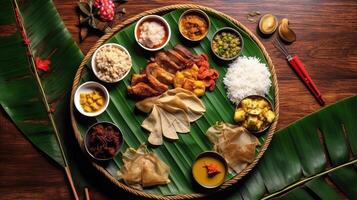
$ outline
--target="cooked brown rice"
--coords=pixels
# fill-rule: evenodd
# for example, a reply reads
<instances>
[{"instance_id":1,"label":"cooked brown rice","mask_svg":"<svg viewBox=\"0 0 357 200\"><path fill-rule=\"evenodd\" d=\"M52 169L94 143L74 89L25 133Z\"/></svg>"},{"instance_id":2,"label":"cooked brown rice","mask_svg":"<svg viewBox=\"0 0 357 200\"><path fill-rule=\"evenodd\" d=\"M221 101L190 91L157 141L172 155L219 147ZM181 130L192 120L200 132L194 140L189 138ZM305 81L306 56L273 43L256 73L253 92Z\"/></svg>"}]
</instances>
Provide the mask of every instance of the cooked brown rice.
<instances>
[{"instance_id":1,"label":"cooked brown rice","mask_svg":"<svg viewBox=\"0 0 357 200\"><path fill-rule=\"evenodd\" d=\"M123 77L126 73L131 67L131 59L127 52L119 47L113 45L109 45L103 47L96 52L95 63L98 78L101 80L108 82L114 82Z\"/></svg>"}]
</instances>

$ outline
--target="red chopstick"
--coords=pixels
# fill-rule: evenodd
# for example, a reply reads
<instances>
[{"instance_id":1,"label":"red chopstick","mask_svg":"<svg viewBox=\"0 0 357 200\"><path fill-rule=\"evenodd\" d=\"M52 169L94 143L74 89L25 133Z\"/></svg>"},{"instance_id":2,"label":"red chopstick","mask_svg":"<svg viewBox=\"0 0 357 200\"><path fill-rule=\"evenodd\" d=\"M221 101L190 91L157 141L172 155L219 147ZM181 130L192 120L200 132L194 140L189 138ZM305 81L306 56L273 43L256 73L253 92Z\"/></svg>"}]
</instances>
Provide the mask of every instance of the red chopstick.
<instances>
[{"instance_id":1,"label":"red chopstick","mask_svg":"<svg viewBox=\"0 0 357 200\"><path fill-rule=\"evenodd\" d=\"M291 55L287 56L287 58L288 61L293 68L301 79L302 79L308 88L314 96L320 105L322 106L326 103L325 102L322 97L321 93L316 86L306 70L304 65L303 64L300 60L298 56L290 56Z\"/></svg>"}]
</instances>

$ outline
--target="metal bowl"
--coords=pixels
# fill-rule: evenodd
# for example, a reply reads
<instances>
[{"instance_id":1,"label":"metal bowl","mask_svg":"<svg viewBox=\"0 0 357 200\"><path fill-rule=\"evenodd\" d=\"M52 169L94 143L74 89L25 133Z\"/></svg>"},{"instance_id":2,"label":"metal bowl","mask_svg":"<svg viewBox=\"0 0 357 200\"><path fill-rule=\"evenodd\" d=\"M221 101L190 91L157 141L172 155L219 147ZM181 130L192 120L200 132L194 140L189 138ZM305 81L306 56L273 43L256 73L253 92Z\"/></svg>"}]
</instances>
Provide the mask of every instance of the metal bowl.
<instances>
[{"instance_id":1,"label":"metal bowl","mask_svg":"<svg viewBox=\"0 0 357 200\"><path fill-rule=\"evenodd\" d=\"M274 109L273 105L270 100L263 96L259 95L250 95L245 97L239 102L239 103L236 107L236 109L235 110L239 108L240 106L241 108L241 102L245 99L250 98L252 99L261 98L267 101L272 111L275 113L275 109ZM266 131L267 130L268 130L271 125L274 121L271 123L267 123L265 127L259 130L254 130L246 129L250 132L254 134L259 134Z\"/></svg>"},{"instance_id":2,"label":"metal bowl","mask_svg":"<svg viewBox=\"0 0 357 200\"><path fill-rule=\"evenodd\" d=\"M85 135L84 139L84 143L85 149L89 156L94 159L98 161L106 161L111 159L115 157L119 152L124 140L123 137L122 133L119 127L113 123L112 122L108 122L104 121L105 122L98 122L89 127ZM91 129L95 126L100 124L104 124L106 126L110 125L114 127L118 133L119 134L120 142L119 147L118 147L114 156L106 158L99 158L93 155L90 151L88 146L89 144L89 136Z\"/></svg>"},{"instance_id":3,"label":"metal bowl","mask_svg":"<svg viewBox=\"0 0 357 200\"><path fill-rule=\"evenodd\" d=\"M200 41L206 37L210 29L211 24L210 21L209 16L203 11L199 9L191 9L184 11L181 15L178 22L179 27L179 31L182 36L186 39L190 41L195 42ZM192 39L183 34L181 28L180 24L183 17L188 14L195 14L204 18L208 24L208 28L206 32L206 33L199 38L195 40Z\"/></svg>"},{"instance_id":4,"label":"metal bowl","mask_svg":"<svg viewBox=\"0 0 357 200\"><path fill-rule=\"evenodd\" d=\"M218 58L224 61L231 61L237 58L241 53L244 47L244 42L243 38L239 32L235 29L230 27L225 27L218 29L213 35L213 36L211 40L211 50L217 58ZM229 58L224 58L218 55L213 49L213 40L216 35L221 32L224 32L222 31L229 32L230 32L238 36L241 42L241 46L240 44L241 49L238 54L233 57Z\"/></svg>"}]
</instances>

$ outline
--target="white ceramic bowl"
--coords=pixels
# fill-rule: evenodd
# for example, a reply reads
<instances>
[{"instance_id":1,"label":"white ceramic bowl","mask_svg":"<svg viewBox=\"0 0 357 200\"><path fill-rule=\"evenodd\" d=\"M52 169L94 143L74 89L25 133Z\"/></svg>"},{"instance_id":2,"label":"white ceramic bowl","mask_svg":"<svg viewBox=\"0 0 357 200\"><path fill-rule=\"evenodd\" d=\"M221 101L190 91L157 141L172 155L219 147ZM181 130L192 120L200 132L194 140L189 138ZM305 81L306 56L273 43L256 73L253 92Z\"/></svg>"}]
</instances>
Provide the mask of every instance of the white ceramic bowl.
<instances>
[{"instance_id":1,"label":"white ceramic bowl","mask_svg":"<svg viewBox=\"0 0 357 200\"><path fill-rule=\"evenodd\" d=\"M104 86L99 83L92 81L88 81L79 86L76 91L74 97L74 103L76 108L79 112L85 116L92 117L98 116L99 115L105 111L108 106L109 102L109 94L107 90ZM96 89L100 91L101 91L104 96L105 100L104 105L101 109L95 112L88 112L84 111L84 110L80 104L80 93L85 92L85 93L89 93Z\"/></svg>"},{"instance_id":2,"label":"white ceramic bowl","mask_svg":"<svg viewBox=\"0 0 357 200\"><path fill-rule=\"evenodd\" d=\"M136 42L143 48L149 51L157 51L161 49L165 46L166 46L170 39L171 35L171 31L170 27L168 23L163 17L156 15L148 15L144 17L143 17L137 22L134 30L134 34ZM145 46L139 42L138 38L137 31L140 25L145 21L149 21L152 20L156 20L162 22L162 24L166 27L164 28L168 31L168 35L167 39L164 44L163 43L160 47L154 48L150 48Z\"/></svg>"},{"instance_id":3,"label":"white ceramic bowl","mask_svg":"<svg viewBox=\"0 0 357 200\"><path fill-rule=\"evenodd\" d=\"M124 78L128 75L131 69L132 65L132 60L130 55L126 48L121 45L114 43L107 43L97 48L93 55L91 60L91 64L92 70L96 77L100 80L107 83L114 83L118 82ZM99 78L98 71L96 67L96 64L95 59L98 51L104 47L108 47L106 46L113 46L117 47L125 52L129 57L131 64L129 70L122 76L116 80L115 80L111 82L106 81Z\"/></svg>"}]
</instances>

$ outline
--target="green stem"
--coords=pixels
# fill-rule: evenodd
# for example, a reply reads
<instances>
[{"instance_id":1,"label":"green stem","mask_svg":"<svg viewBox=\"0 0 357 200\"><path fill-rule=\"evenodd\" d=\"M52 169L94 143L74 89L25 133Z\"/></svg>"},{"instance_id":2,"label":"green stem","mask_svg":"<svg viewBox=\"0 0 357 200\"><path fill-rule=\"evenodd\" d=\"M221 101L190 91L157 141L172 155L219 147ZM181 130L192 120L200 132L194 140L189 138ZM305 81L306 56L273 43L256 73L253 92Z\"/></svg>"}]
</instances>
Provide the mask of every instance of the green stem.
<instances>
[{"instance_id":1,"label":"green stem","mask_svg":"<svg viewBox=\"0 0 357 200\"><path fill-rule=\"evenodd\" d=\"M46 95L36 68L36 64L34 60L30 45L24 25L18 4L16 0L13 0L14 8L17 21L18 25L21 30L22 36L26 44L28 55L29 64L31 65L31 69L30 70L36 79L37 85L39 90L41 94L41 97L46 108L47 113L54 131L57 143L58 143L61 154L62 159L64 163L64 168L73 193L74 198L75 200L79 200L78 194L75 187L72 177L72 176L68 163L61 140L54 118L53 112L47 100Z\"/></svg>"},{"instance_id":2,"label":"green stem","mask_svg":"<svg viewBox=\"0 0 357 200\"><path fill-rule=\"evenodd\" d=\"M42 99L46 108L48 115L54 130L57 142L59 146L62 158L64 162L64 166L66 167L68 166L68 162L66 158L62 144L57 127L55 123L53 114L50 107L45 94L44 89L42 86L41 80L37 72L36 65L33 57L32 52L30 45L31 44L26 45L26 46L29 53L29 59L30 61L33 74L35 76L37 84L41 94ZM20 28L24 33L27 37L27 34L23 24L22 18L18 4L16 0L14 0L14 5L19 14L18 16L19 18L18 20L19 24L18 24Z\"/></svg>"},{"instance_id":3,"label":"green stem","mask_svg":"<svg viewBox=\"0 0 357 200\"><path fill-rule=\"evenodd\" d=\"M275 197L292 189L309 181L318 177L322 176L339 169L344 167L350 165L357 163L357 159L355 159L353 160L348 162L330 169L326 171L322 172L319 173L315 175L294 183L286 187L279 191L273 193L269 195L262 198L261 200L264 200L269 199Z\"/></svg>"}]
</instances>

